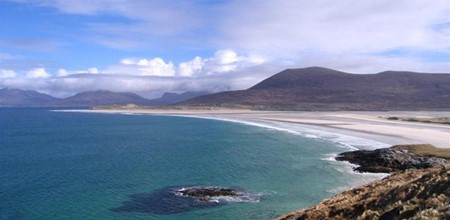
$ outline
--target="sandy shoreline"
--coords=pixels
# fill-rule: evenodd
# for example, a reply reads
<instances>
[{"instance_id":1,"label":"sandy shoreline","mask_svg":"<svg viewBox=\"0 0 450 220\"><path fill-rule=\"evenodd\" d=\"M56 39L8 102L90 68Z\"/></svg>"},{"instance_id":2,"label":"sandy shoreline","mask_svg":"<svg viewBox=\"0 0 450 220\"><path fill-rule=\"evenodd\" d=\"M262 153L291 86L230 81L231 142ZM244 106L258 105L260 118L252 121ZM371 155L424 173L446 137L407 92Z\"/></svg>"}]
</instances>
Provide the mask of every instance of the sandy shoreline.
<instances>
[{"instance_id":1,"label":"sandy shoreline","mask_svg":"<svg viewBox=\"0 0 450 220\"><path fill-rule=\"evenodd\" d=\"M147 109L143 110L135 109L121 109L119 110L72 110L78 112L102 113L121 114L141 114L174 115L212 118L230 120L253 121L280 123L288 125L321 130L331 133L341 134L378 142L387 146L399 144L431 144L437 147L444 148L450 148L450 126L448 125L421 123L416 122L390 121L378 118L380 116L406 116L429 117L449 117L450 113L446 112L295 112L277 111L223 110L157 110ZM363 146L353 146L357 148L368 148Z\"/></svg>"}]
</instances>

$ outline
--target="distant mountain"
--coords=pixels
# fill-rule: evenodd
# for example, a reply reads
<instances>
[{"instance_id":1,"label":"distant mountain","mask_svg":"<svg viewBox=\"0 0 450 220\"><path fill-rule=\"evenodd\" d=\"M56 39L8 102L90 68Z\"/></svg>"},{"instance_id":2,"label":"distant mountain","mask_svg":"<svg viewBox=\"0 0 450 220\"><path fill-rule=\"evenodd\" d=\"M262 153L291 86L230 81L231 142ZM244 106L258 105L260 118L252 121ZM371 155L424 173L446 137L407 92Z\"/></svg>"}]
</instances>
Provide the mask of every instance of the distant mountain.
<instances>
[{"instance_id":1,"label":"distant mountain","mask_svg":"<svg viewBox=\"0 0 450 220\"><path fill-rule=\"evenodd\" d=\"M161 98L149 100L133 93L120 93L104 91L83 92L64 99L60 99L34 91L30 91L15 89L0 89L0 107L87 107L103 105L124 105L128 104L145 105L165 105L182 102L176 105L197 107L202 106L210 107L215 106L246 108L266 110L369 110L450 110L450 74L422 73L390 71L374 74L352 74L319 67L312 67L300 69L288 69L268 78L246 90L224 92L203 96L201 92L190 92L181 94L165 93Z\"/></svg>"},{"instance_id":2,"label":"distant mountain","mask_svg":"<svg viewBox=\"0 0 450 220\"><path fill-rule=\"evenodd\" d=\"M450 74L438 74L409 72L389 71L376 74L352 74L319 67L312 67L299 69L288 69L266 79L254 86L246 90L223 92L194 98L180 104L191 106L213 106L236 107L270 110L450 110Z\"/></svg>"},{"instance_id":3,"label":"distant mountain","mask_svg":"<svg viewBox=\"0 0 450 220\"><path fill-rule=\"evenodd\" d=\"M193 98L200 96L210 94L207 92L187 92L179 94L175 93L166 92L159 98L150 100L150 105L156 105L156 106L173 104L177 103Z\"/></svg>"},{"instance_id":4,"label":"distant mountain","mask_svg":"<svg viewBox=\"0 0 450 220\"><path fill-rule=\"evenodd\" d=\"M147 106L156 106L173 104L184 101L188 99L202 95L209 94L206 92L188 92L180 94L172 93L166 93L160 98L150 100L133 93L120 93L102 90L96 91L81 92L70 97L62 99L34 91L29 90L11 89L0 89L0 107L86 107L112 105L120 105L133 104Z\"/></svg>"},{"instance_id":5,"label":"distant mountain","mask_svg":"<svg viewBox=\"0 0 450 220\"><path fill-rule=\"evenodd\" d=\"M34 91L15 89L0 89L0 107L89 107L99 105L123 105L132 103L138 105L149 105L151 101L133 93L118 93L107 91L97 91L83 92L67 98L63 99L56 98L51 96Z\"/></svg>"},{"instance_id":6,"label":"distant mountain","mask_svg":"<svg viewBox=\"0 0 450 220\"><path fill-rule=\"evenodd\" d=\"M63 99L60 103L61 106L86 106L111 105L124 105L132 103L138 105L149 105L150 101L136 94L132 93L119 93L108 91L101 90L95 91L82 92L70 97Z\"/></svg>"},{"instance_id":7,"label":"distant mountain","mask_svg":"<svg viewBox=\"0 0 450 220\"><path fill-rule=\"evenodd\" d=\"M11 89L0 89L0 106L5 107L42 107L51 105L55 105L60 100L51 96L34 91L29 90Z\"/></svg>"}]
</instances>

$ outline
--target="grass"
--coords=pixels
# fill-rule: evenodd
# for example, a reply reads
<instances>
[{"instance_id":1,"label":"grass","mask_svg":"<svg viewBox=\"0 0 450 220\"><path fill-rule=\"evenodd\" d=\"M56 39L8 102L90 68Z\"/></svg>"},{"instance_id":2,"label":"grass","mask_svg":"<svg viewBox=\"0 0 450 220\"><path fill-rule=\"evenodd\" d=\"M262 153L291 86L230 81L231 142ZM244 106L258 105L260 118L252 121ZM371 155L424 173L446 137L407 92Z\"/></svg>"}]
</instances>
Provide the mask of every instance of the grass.
<instances>
[{"instance_id":1,"label":"grass","mask_svg":"<svg viewBox=\"0 0 450 220\"><path fill-rule=\"evenodd\" d=\"M418 144L416 145L398 145L394 146L395 148L403 150L407 150L413 153L423 156L432 156L450 159L450 149L438 148L434 147L433 145L427 144Z\"/></svg>"},{"instance_id":2,"label":"grass","mask_svg":"<svg viewBox=\"0 0 450 220\"><path fill-rule=\"evenodd\" d=\"M443 124L450 124L450 117L445 117L427 118L423 118L405 117L384 117L380 116L379 118L381 118L389 120L394 120L412 122L430 123Z\"/></svg>"}]
</instances>

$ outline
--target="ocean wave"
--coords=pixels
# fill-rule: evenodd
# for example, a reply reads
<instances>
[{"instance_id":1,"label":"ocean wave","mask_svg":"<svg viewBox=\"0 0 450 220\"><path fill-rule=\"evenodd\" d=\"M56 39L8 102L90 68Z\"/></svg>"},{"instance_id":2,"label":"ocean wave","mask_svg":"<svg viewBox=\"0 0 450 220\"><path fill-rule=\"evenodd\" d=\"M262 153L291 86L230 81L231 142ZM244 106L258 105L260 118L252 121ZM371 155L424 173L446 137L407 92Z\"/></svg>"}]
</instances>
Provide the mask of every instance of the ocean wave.
<instances>
[{"instance_id":1,"label":"ocean wave","mask_svg":"<svg viewBox=\"0 0 450 220\"><path fill-rule=\"evenodd\" d=\"M201 116L197 115L175 114L146 113L138 112L99 112L102 113L132 115L144 115L185 117L194 118L214 120L223 121L242 124L252 126L264 128L277 131L289 133L295 135L299 135L307 138L324 140L334 142L338 148L339 147L351 150L366 149L388 148L391 145L377 141L365 138L357 137L353 135L346 134L338 129L329 132L327 129L317 126L310 125L296 124L285 122L278 122L260 119L234 119L223 116ZM54 110L52 111L69 112L88 112L91 110Z\"/></svg>"},{"instance_id":2,"label":"ocean wave","mask_svg":"<svg viewBox=\"0 0 450 220\"><path fill-rule=\"evenodd\" d=\"M305 138L318 139L333 142L338 147L350 150L357 150L362 148L366 149L370 149L385 148L390 146L388 144L373 140L358 137L338 132L338 130L334 131L328 131L316 126L298 124L294 124L285 122L277 122L266 120L257 120L245 119L247 120L224 118L225 117L207 116L185 115L172 115L179 117L187 117L205 119L224 121L229 122L264 128L277 131L284 132L305 137Z\"/></svg>"},{"instance_id":3,"label":"ocean wave","mask_svg":"<svg viewBox=\"0 0 450 220\"><path fill-rule=\"evenodd\" d=\"M280 131L289 133L297 135L300 135L300 133L289 129L276 126L273 126L267 123L258 122L256 121L246 120L232 119L220 117L197 116L195 115L174 115L172 116L183 117L196 118L203 119L207 119L221 121L236 123L253 126L256 127L267 128L265 129Z\"/></svg>"},{"instance_id":4,"label":"ocean wave","mask_svg":"<svg viewBox=\"0 0 450 220\"><path fill-rule=\"evenodd\" d=\"M328 141L335 143L337 147L352 151L360 149L355 146L361 147L362 145L364 149L372 149L389 147L389 145L378 141L361 138L345 134L330 132L332 131L326 131L316 127L312 126L296 124L291 124L283 122L277 122L261 120L254 121L252 120L241 120L215 117L191 116L195 118L207 119L225 121L259 127L282 132L286 132L295 135L299 135L307 138L318 139ZM346 161L337 161L335 158L339 153L331 153L329 154L324 154L324 157L320 160L328 161L333 168L337 171L345 174L356 175L356 179L347 186L334 189L330 189L333 191L341 191L345 188L346 189L386 177L389 174L381 173L360 173L353 170L359 165L356 165ZM183 117L192 117L189 116L179 115Z\"/></svg>"},{"instance_id":5,"label":"ocean wave","mask_svg":"<svg viewBox=\"0 0 450 220\"><path fill-rule=\"evenodd\" d=\"M335 153L332 153L328 154L324 154L325 157L323 158L321 158L321 160L333 162L337 162L338 161L334 158L339 154Z\"/></svg>"}]
</instances>

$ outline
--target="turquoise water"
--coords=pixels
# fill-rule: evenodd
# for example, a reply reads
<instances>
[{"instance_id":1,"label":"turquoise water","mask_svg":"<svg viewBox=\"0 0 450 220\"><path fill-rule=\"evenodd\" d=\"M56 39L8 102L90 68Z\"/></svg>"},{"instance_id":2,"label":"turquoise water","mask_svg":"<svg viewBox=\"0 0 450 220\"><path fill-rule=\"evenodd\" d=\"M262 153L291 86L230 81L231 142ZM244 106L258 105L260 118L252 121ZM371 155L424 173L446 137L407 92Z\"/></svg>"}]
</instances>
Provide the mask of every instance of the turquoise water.
<instances>
[{"instance_id":1,"label":"turquoise water","mask_svg":"<svg viewBox=\"0 0 450 220\"><path fill-rule=\"evenodd\" d=\"M340 172L346 165L324 159L330 154L345 151L334 143L325 140L313 139L274 130L229 122L195 118L139 115L119 115L49 111L48 109L0 109L0 219L269 219L293 210L308 206L332 195L337 189L351 185L362 176L349 172ZM158 212L153 210L165 204L147 196L167 194L168 187L199 186L212 186L236 187L260 196L259 202L229 202L171 213ZM132 195L144 197L147 202L133 211L113 211L125 203L130 204Z\"/></svg>"}]
</instances>

